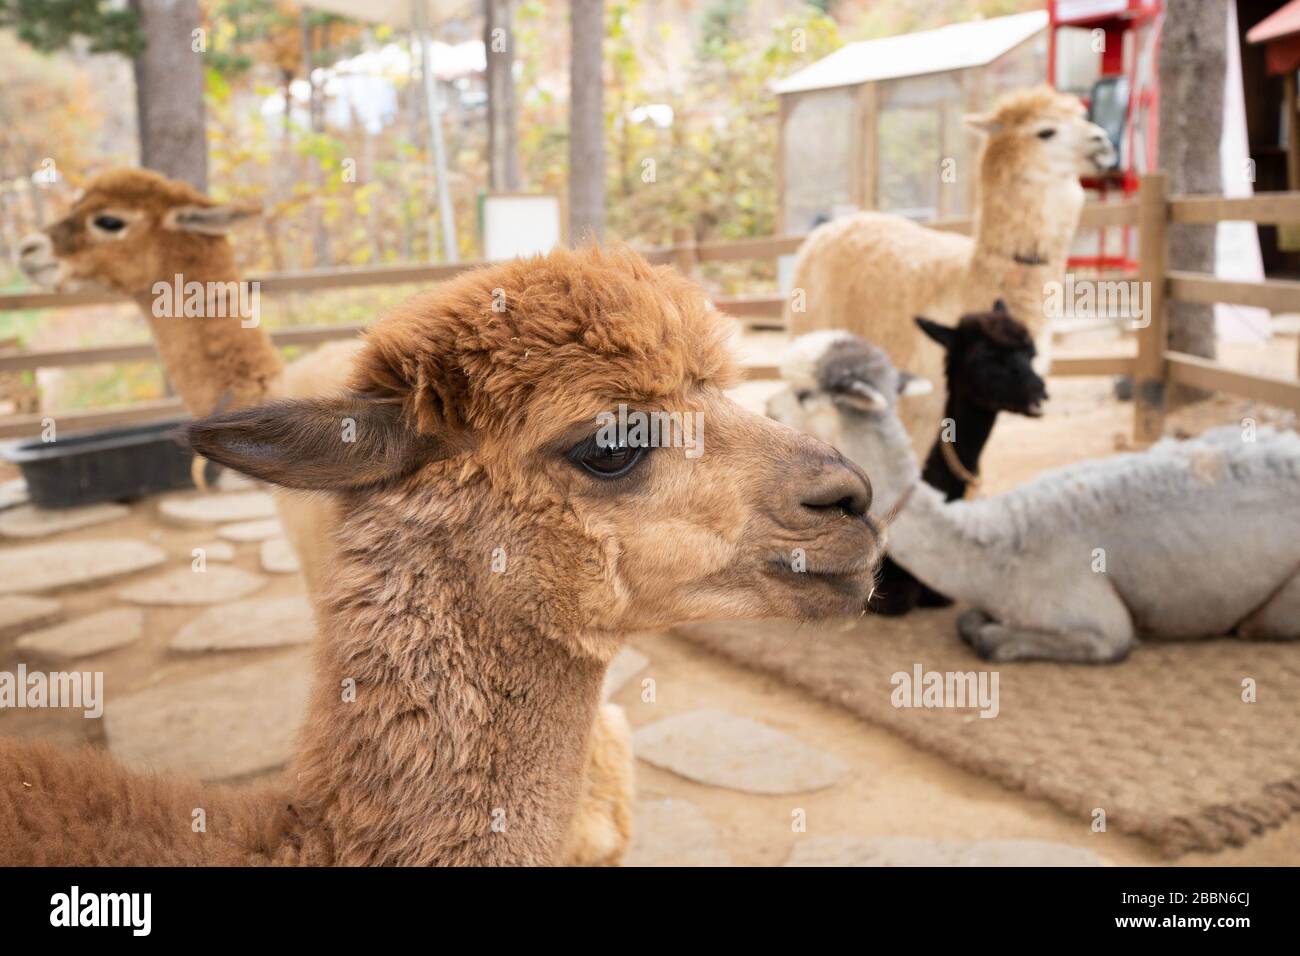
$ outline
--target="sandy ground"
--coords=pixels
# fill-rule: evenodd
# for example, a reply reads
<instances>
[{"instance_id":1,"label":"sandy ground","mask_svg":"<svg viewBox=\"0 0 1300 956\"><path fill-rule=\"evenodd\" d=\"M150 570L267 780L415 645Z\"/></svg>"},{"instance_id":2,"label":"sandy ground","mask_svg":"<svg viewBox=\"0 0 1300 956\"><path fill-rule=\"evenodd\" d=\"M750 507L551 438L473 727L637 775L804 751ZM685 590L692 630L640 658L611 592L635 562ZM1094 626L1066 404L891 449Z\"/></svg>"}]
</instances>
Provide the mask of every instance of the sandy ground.
<instances>
[{"instance_id":1,"label":"sandy ground","mask_svg":"<svg viewBox=\"0 0 1300 956\"><path fill-rule=\"evenodd\" d=\"M639 761L637 769L640 795L689 799L709 817L736 864L781 864L792 847L791 811L806 810L808 834L847 836L910 836L973 839L1043 839L1088 848L1114 865L1168 863L1141 840L1116 834L1096 834L1048 804L1020 796L947 763L775 679L740 668L665 634L642 634L631 643L651 660L649 666L615 695L635 727L696 707L716 707L759 720L843 759L854 769L847 779L826 791L794 797L756 796L700 785ZM1132 406L1114 401L1108 381L1100 379L1052 379L1047 417L1037 421L1003 417L984 459L989 492L1009 488L1047 467L1115 452L1118 439L1131 431ZM95 667L105 671L108 698L147 686L198 676L282 654L279 650L182 656L166 649L174 632L204 608L146 609L146 635L137 643L94 657ZM189 559L190 549L214 539L215 529L179 529L158 522L156 500L138 504L128 519L59 535L57 541L131 536L160 545L175 562ZM65 744L104 744L102 724L67 711L0 711L0 733L49 737ZM1176 860L1177 865L1279 864L1300 862L1300 818L1239 848L1216 854L1190 854ZM1172 415L1168 431L1195 431L1252 416L1262 422L1294 423L1293 415L1218 397ZM1291 375L1296 367L1296 341L1285 338L1266 348L1235 347L1225 350L1224 361L1240 367ZM120 584L61 594L68 619L115 603ZM258 597L289 595L303 588L298 575L275 575ZM1127 344L1103 338L1068 343L1063 353L1124 349ZM781 338L748 337L746 347L755 358L780 350ZM258 571L257 544L237 545L235 566ZM0 639L0 670L12 670L20 660L11 637ZM741 390L743 402L760 405L770 384L756 383ZM641 703L639 679L655 678L656 702Z\"/></svg>"}]
</instances>

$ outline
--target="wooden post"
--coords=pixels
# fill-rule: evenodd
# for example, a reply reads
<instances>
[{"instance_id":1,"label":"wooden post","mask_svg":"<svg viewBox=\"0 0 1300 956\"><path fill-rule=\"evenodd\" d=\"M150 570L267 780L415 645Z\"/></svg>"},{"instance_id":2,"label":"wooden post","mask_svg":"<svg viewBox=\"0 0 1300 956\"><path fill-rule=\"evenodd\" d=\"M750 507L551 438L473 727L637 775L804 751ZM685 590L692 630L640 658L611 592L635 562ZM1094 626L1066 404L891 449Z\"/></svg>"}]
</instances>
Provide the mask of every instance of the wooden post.
<instances>
[{"instance_id":1,"label":"wooden post","mask_svg":"<svg viewBox=\"0 0 1300 956\"><path fill-rule=\"evenodd\" d=\"M1167 318L1165 308L1165 290L1167 278L1168 231L1167 174L1157 172L1142 175L1138 194L1139 280L1146 324L1137 330L1138 351L1134 367L1134 443L1147 444L1159 439L1163 430L1167 385Z\"/></svg>"},{"instance_id":2,"label":"wooden post","mask_svg":"<svg viewBox=\"0 0 1300 956\"><path fill-rule=\"evenodd\" d=\"M693 280L697 279L696 270L698 261L696 241L693 230L687 227L676 227L673 234L673 264L682 275Z\"/></svg>"},{"instance_id":3,"label":"wooden post","mask_svg":"<svg viewBox=\"0 0 1300 956\"><path fill-rule=\"evenodd\" d=\"M879 82L864 83L863 89L864 107L863 126L864 144L862 160L863 167L861 172L863 197L862 208L866 210L875 210L879 208Z\"/></svg>"}]
</instances>

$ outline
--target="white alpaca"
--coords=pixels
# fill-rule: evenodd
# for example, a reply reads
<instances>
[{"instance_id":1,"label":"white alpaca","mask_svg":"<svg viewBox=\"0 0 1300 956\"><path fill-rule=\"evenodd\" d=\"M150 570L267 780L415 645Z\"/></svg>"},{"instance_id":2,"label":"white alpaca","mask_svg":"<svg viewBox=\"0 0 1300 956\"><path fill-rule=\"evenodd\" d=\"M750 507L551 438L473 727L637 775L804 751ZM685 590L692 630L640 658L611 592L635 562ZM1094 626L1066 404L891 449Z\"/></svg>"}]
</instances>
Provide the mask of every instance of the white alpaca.
<instances>
[{"instance_id":1,"label":"white alpaca","mask_svg":"<svg viewBox=\"0 0 1300 956\"><path fill-rule=\"evenodd\" d=\"M888 531L890 556L928 585L974 607L960 618L959 633L984 658L1001 661L1043 659L1103 664L1124 659L1140 636L1183 639L1235 635L1244 639L1300 639L1300 435L1264 428L1254 434L1232 425L1187 441L1165 439L1146 451L1090 461L1049 471L1000 497L944 503L942 494L921 482L916 458L894 408L900 377L882 351L862 342L866 357L854 365L861 372L850 401L800 380L803 401L785 402L783 420L827 439L869 473L873 484L875 514L900 509Z\"/></svg>"}]
</instances>

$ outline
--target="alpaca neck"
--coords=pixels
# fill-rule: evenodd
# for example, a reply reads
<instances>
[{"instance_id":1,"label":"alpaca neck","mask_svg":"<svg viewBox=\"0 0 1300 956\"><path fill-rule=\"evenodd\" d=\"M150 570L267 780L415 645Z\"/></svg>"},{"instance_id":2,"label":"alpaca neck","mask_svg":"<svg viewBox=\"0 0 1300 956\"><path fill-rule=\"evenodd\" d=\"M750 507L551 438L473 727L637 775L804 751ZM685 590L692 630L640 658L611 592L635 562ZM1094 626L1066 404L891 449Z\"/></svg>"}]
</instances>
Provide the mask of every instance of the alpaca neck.
<instances>
[{"instance_id":1,"label":"alpaca neck","mask_svg":"<svg viewBox=\"0 0 1300 956\"><path fill-rule=\"evenodd\" d=\"M477 865L555 864L578 802L588 737L600 699L607 661L578 653L572 643L542 633L478 596L485 582L474 581L445 538L388 561L356 562L357 549L341 548L335 580L353 590L320 601L321 641L316 682L297 768L297 807L306 820L325 830L340 864Z\"/></svg>"},{"instance_id":2,"label":"alpaca neck","mask_svg":"<svg viewBox=\"0 0 1300 956\"><path fill-rule=\"evenodd\" d=\"M998 413L970 402L957 395L949 388L944 410L945 428L950 419L952 431L951 451L968 474L978 476L980 458L993 428ZM968 490L968 482L951 468L943 448L945 436L942 431L929 452L922 474L922 479L931 486L940 490L948 501L963 498Z\"/></svg>"},{"instance_id":3,"label":"alpaca neck","mask_svg":"<svg viewBox=\"0 0 1300 956\"><path fill-rule=\"evenodd\" d=\"M989 309L997 298L1004 298L1012 315L1024 323L1038 340L1046 322L1044 307L1048 283L1061 280L1085 196L1077 180L1055 174L1026 179L1015 170L983 169L974 235L976 241L963 292L963 311L983 311Z\"/></svg>"},{"instance_id":4,"label":"alpaca neck","mask_svg":"<svg viewBox=\"0 0 1300 956\"><path fill-rule=\"evenodd\" d=\"M149 323L159 353L170 380L188 411L199 417L220 408L228 410L261 402L274 392L283 365L267 333L260 326L260 314L255 307L250 314L240 314L240 307L258 304L251 288L240 285L229 242L225 238L187 237L188 242L178 239L150 290L133 296Z\"/></svg>"},{"instance_id":5,"label":"alpaca neck","mask_svg":"<svg viewBox=\"0 0 1300 956\"><path fill-rule=\"evenodd\" d=\"M995 573L1001 568L979 560L979 544L965 526L965 503L946 504L942 491L920 480L909 437L895 415L882 416L871 431L880 439L876 469L871 474L873 487L886 510L901 501L903 506L889 526L887 544L890 556L913 575L932 588L957 599L974 600L980 588L994 583L983 580L987 573Z\"/></svg>"}]
</instances>

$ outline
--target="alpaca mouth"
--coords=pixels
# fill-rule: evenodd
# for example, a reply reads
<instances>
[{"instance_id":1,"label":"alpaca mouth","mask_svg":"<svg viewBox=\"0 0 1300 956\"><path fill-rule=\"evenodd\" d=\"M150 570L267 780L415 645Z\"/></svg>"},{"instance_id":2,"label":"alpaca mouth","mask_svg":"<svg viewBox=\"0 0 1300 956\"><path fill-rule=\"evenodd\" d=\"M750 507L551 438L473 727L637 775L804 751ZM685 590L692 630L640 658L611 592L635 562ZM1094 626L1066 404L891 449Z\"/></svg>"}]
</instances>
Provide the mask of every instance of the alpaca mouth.
<instances>
[{"instance_id":1,"label":"alpaca mouth","mask_svg":"<svg viewBox=\"0 0 1300 956\"><path fill-rule=\"evenodd\" d=\"M1110 148L1097 150L1088 157L1098 174L1108 171L1114 167L1117 159L1115 152Z\"/></svg>"},{"instance_id":2,"label":"alpaca mouth","mask_svg":"<svg viewBox=\"0 0 1300 956\"><path fill-rule=\"evenodd\" d=\"M60 284L64 273L62 262L55 260L46 260L41 262L20 261L19 266L28 279L37 284L48 288L52 288Z\"/></svg>"},{"instance_id":3,"label":"alpaca mouth","mask_svg":"<svg viewBox=\"0 0 1300 956\"><path fill-rule=\"evenodd\" d=\"M769 561L769 567L777 574L783 577L794 577L825 581L833 583L846 583L857 579L868 583L874 575L878 559L877 548L871 547L866 554L843 562L820 561L813 565L795 561L785 555L780 555Z\"/></svg>"},{"instance_id":4,"label":"alpaca mouth","mask_svg":"<svg viewBox=\"0 0 1300 956\"><path fill-rule=\"evenodd\" d=\"M1024 416L1036 418L1043 416L1043 400L1035 400L1024 407L1021 412Z\"/></svg>"}]
</instances>

